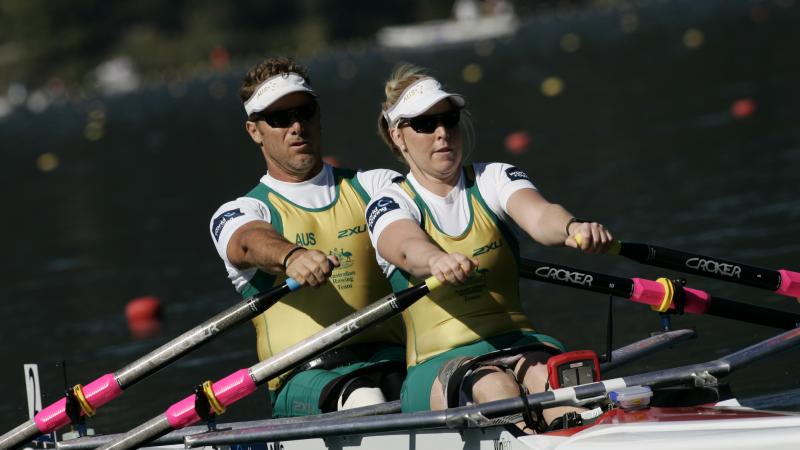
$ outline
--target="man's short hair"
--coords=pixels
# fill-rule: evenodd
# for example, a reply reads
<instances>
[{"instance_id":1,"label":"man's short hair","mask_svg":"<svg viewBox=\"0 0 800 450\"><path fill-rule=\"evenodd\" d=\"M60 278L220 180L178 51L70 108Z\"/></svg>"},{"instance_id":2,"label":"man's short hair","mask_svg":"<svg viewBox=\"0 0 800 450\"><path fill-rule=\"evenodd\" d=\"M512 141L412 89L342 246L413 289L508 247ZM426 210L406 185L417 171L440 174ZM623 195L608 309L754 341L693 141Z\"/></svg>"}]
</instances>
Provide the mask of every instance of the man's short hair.
<instances>
[{"instance_id":1,"label":"man's short hair","mask_svg":"<svg viewBox=\"0 0 800 450\"><path fill-rule=\"evenodd\" d=\"M309 77L307 68L295 62L291 57L270 57L248 70L244 78L239 92L240 98L243 103L247 101L262 82L269 78L282 73L294 72L301 76L310 84L311 82Z\"/></svg>"}]
</instances>

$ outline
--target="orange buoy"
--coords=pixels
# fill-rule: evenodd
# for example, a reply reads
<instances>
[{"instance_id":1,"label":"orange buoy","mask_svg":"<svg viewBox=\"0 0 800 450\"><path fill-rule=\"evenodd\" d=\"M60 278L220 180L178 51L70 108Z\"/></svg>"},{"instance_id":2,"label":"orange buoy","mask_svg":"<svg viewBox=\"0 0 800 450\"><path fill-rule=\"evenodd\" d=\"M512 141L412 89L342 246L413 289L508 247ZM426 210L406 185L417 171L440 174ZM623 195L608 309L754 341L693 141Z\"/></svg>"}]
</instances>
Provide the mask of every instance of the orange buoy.
<instances>
[{"instance_id":1,"label":"orange buoy","mask_svg":"<svg viewBox=\"0 0 800 450\"><path fill-rule=\"evenodd\" d=\"M129 329L136 338L143 338L150 337L158 333L160 329L163 314L160 300L154 296L144 296L130 300L125 307L125 313L128 323Z\"/></svg>"},{"instance_id":2,"label":"orange buoy","mask_svg":"<svg viewBox=\"0 0 800 450\"><path fill-rule=\"evenodd\" d=\"M744 98L736 100L732 103L730 108L730 112L733 117L737 119L741 119L746 118L752 115L755 111L756 107L756 103L753 99L749 98Z\"/></svg>"},{"instance_id":3,"label":"orange buoy","mask_svg":"<svg viewBox=\"0 0 800 450\"><path fill-rule=\"evenodd\" d=\"M532 141L530 134L525 131L516 131L518 132L513 132L507 135L504 142L506 149L511 153L518 154L527 151Z\"/></svg>"}]
</instances>

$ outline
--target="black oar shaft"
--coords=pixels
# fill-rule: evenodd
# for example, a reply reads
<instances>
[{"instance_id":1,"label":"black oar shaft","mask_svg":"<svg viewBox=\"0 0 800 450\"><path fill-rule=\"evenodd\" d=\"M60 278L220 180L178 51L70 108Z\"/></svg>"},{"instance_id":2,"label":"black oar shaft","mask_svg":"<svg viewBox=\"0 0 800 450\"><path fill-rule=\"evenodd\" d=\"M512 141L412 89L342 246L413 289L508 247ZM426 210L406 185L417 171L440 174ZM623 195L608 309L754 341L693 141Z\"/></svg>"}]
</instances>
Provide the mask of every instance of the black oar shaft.
<instances>
[{"instance_id":1,"label":"black oar shaft","mask_svg":"<svg viewBox=\"0 0 800 450\"><path fill-rule=\"evenodd\" d=\"M742 321L755 324L785 329L792 329L800 325L800 315L735 301L713 296L709 304L706 314L726 318Z\"/></svg>"},{"instance_id":2,"label":"black oar shaft","mask_svg":"<svg viewBox=\"0 0 800 450\"><path fill-rule=\"evenodd\" d=\"M633 283L631 279L619 277L582 270L556 264L537 261L532 259L522 258L519 269L520 275L526 278L564 286L626 298L631 296L633 289Z\"/></svg>"},{"instance_id":3,"label":"black oar shaft","mask_svg":"<svg viewBox=\"0 0 800 450\"><path fill-rule=\"evenodd\" d=\"M647 244L622 242L619 251L620 255L641 263L683 272L732 282L773 291L777 290L781 284L781 275L778 271L707 256L680 251Z\"/></svg>"},{"instance_id":4,"label":"black oar shaft","mask_svg":"<svg viewBox=\"0 0 800 450\"><path fill-rule=\"evenodd\" d=\"M655 306L660 302L655 300L662 297L668 300L667 305L673 304L663 311L676 312L677 307L670 297L674 295L664 290L664 284L640 278L633 279L617 277L555 264L541 262L522 258L520 264L520 275L526 278L599 293L612 295ZM785 329L795 328L800 321L800 314L786 312L714 297L702 290L684 288L686 301L685 312L712 315L762 325ZM675 289L684 289L678 285Z\"/></svg>"}]
</instances>

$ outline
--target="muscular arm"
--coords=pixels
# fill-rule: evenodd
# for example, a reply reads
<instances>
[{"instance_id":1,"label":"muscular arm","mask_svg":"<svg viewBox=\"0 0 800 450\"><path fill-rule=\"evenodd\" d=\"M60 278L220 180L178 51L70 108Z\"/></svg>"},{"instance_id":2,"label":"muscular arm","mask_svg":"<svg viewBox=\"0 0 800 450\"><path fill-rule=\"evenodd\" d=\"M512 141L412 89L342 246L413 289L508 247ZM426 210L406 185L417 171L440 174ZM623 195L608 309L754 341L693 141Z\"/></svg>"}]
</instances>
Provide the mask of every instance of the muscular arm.
<instances>
[{"instance_id":1,"label":"muscular arm","mask_svg":"<svg viewBox=\"0 0 800 450\"><path fill-rule=\"evenodd\" d=\"M227 248L228 259L236 268L243 269L255 267L263 271L274 274L279 274L285 272L282 263L284 256L296 246L281 235L266 221L252 221L242 226L235 231L228 243Z\"/></svg>"},{"instance_id":2,"label":"muscular arm","mask_svg":"<svg viewBox=\"0 0 800 450\"><path fill-rule=\"evenodd\" d=\"M539 243L548 246L558 246L563 245L566 238L565 231L566 223L574 216L560 205L548 202L539 192L532 189L520 189L510 196L507 203L507 210L512 219L530 236Z\"/></svg>"},{"instance_id":3,"label":"muscular arm","mask_svg":"<svg viewBox=\"0 0 800 450\"><path fill-rule=\"evenodd\" d=\"M240 269L245 269L255 267L263 271L274 274L280 274L285 273L303 285L318 286L325 282L334 267L340 265L335 257L328 258L324 253L316 250L302 250L294 252L287 261L286 269L282 265L286 255L297 246L287 240L281 235L266 221L252 221L242 226L234 232L227 246L227 256L231 264Z\"/></svg>"},{"instance_id":4,"label":"muscular arm","mask_svg":"<svg viewBox=\"0 0 800 450\"><path fill-rule=\"evenodd\" d=\"M530 236L539 243L548 246L568 246L592 253L603 253L607 251L613 240L610 233L602 224L595 222L570 224L569 235L566 229L567 224L573 215L560 205L551 203L535 190L529 189L520 189L510 196L507 202L507 210L512 219ZM579 245L575 239L576 234L580 234L584 237Z\"/></svg>"},{"instance_id":5,"label":"muscular arm","mask_svg":"<svg viewBox=\"0 0 800 450\"><path fill-rule=\"evenodd\" d=\"M458 283L465 281L467 277L478 265L478 260L456 253L448 254L430 240L426 233L413 220L403 219L389 224L383 231L378 239L378 252L390 263L417 277L426 277L434 274L441 282Z\"/></svg>"}]
</instances>

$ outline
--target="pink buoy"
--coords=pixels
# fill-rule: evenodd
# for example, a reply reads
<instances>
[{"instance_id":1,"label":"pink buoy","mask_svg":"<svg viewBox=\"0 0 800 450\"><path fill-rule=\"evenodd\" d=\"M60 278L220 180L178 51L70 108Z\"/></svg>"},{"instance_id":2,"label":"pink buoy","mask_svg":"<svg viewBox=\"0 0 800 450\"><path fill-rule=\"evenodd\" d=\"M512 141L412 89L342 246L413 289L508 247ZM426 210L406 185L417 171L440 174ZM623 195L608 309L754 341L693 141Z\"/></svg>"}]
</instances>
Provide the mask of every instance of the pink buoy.
<instances>
[{"instance_id":1,"label":"pink buoy","mask_svg":"<svg viewBox=\"0 0 800 450\"><path fill-rule=\"evenodd\" d=\"M732 103L730 108L730 112L733 117L737 119L743 119L748 117L752 115L755 111L756 107L756 102L752 99L746 98L736 100Z\"/></svg>"},{"instance_id":2,"label":"pink buoy","mask_svg":"<svg viewBox=\"0 0 800 450\"><path fill-rule=\"evenodd\" d=\"M525 131L516 131L518 132L513 132L507 135L504 142L506 148L510 153L519 154L527 151L532 141L530 134Z\"/></svg>"}]
</instances>

